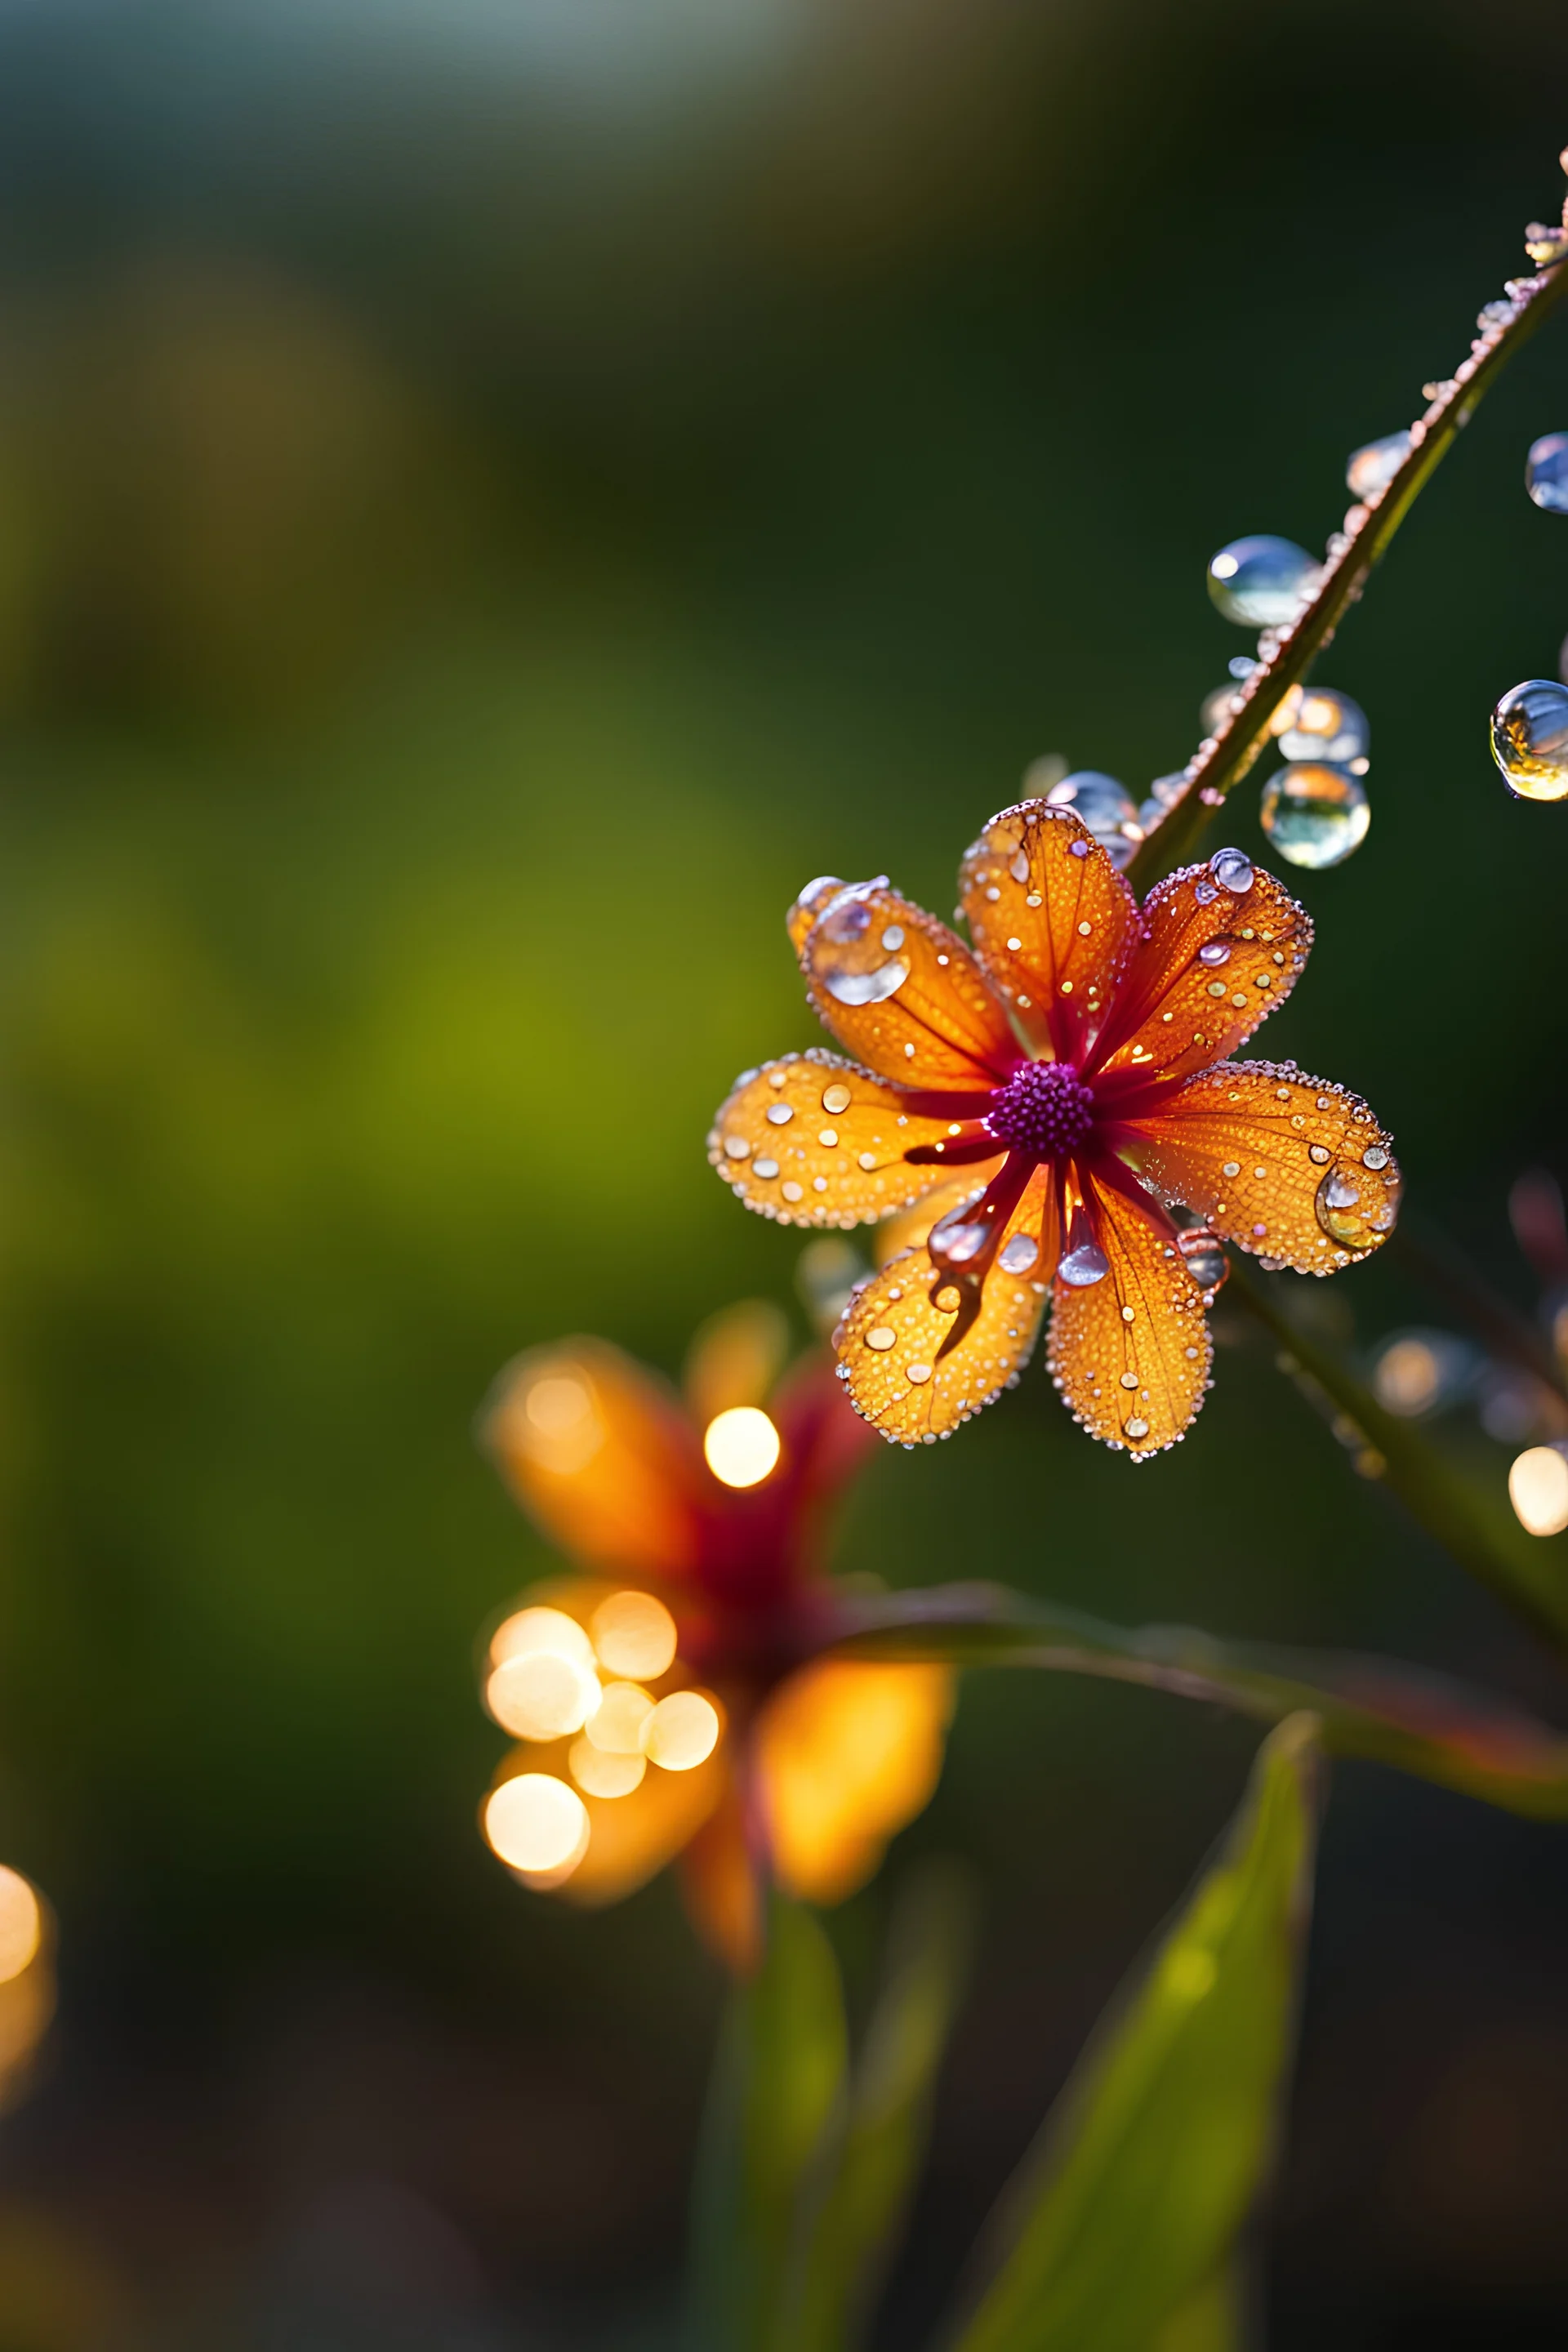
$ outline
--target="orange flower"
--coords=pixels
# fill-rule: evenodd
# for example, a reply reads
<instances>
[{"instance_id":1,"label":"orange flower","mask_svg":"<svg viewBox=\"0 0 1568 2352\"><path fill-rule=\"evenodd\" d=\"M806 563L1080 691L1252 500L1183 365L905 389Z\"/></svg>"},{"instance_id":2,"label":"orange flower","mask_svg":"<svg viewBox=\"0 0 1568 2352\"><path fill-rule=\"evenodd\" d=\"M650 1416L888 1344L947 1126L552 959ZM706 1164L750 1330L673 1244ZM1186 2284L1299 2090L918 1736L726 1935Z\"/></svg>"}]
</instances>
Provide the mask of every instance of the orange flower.
<instances>
[{"instance_id":1,"label":"orange flower","mask_svg":"<svg viewBox=\"0 0 1568 2352\"><path fill-rule=\"evenodd\" d=\"M773 1389L784 1323L777 1310L752 1304L715 1318L692 1349L683 1402L661 1381L601 1340L573 1339L521 1356L503 1373L484 1415L484 1437L515 1495L541 1528L589 1572L534 1589L490 1635L484 1662L486 1703L496 1721L519 1737L485 1801L483 1827L492 1847L523 1882L587 1906L617 1900L680 1854L686 1897L700 1929L733 1966L747 1966L758 1947L758 1884L765 1874L804 1899L836 1902L874 1872L889 1837L924 1807L938 1780L953 1685L948 1669L824 1658L845 1620L836 1589L817 1567L824 1515L871 1442L819 1358L805 1359Z\"/></svg>"},{"instance_id":2,"label":"orange flower","mask_svg":"<svg viewBox=\"0 0 1568 2352\"><path fill-rule=\"evenodd\" d=\"M1052 1296L1050 1370L1075 1419L1103 1441L1140 1459L1181 1439L1206 1392L1212 1349L1205 1318L1230 1240L1270 1266L1325 1275L1366 1256L1393 1230L1400 1186L1389 1138L1358 1097L1295 1066L1226 1060L1292 988L1311 940L1310 919L1279 883L1233 848L1159 882L1141 908L1110 859L1071 811L1032 800L995 816L963 859L959 892L974 948L886 884L812 883L788 918L813 1005L858 1061L815 1050L745 1073L716 1118L710 1159L751 1209L784 1223L851 1226L931 1202L930 1231L858 1290L835 1337L841 1377L858 1412L904 1445L945 1437L1018 1379Z\"/></svg>"}]
</instances>

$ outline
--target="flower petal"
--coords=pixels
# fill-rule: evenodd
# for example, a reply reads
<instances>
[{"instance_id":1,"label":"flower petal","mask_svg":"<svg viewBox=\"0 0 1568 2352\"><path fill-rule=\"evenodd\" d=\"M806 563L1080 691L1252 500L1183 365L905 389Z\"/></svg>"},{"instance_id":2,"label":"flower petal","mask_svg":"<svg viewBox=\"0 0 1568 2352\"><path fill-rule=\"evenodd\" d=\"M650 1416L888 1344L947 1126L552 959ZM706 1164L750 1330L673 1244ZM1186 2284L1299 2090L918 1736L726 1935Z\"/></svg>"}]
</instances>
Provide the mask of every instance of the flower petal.
<instances>
[{"instance_id":1,"label":"flower petal","mask_svg":"<svg viewBox=\"0 0 1568 2352\"><path fill-rule=\"evenodd\" d=\"M906 1112L898 1088L828 1052L816 1049L768 1062L742 1079L718 1112L708 1143L710 1162L751 1210L786 1224L849 1227L873 1222L921 1198L945 1179L942 1164L908 1166L901 1156L911 1147L943 1142L953 1121Z\"/></svg>"},{"instance_id":2,"label":"flower petal","mask_svg":"<svg viewBox=\"0 0 1568 2352\"><path fill-rule=\"evenodd\" d=\"M1102 847L1069 810L1037 799L1005 810L990 821L965 856L960 869L960 896L981 967L1036 1044L1061 1059L1082 1062L1086 1042L1097 1029L1138 936L1139 919L1134 897Z\"/></svg>"},{"instance_id":3,"label":"flower petal","mask_svg":"<svg viewBox=\"0 0 1568 2352\"><path fill-rule=\"evenodd\" d=\"M932 1226L955 1208L982 1197L1003 1163L1004 1154L992 1160L967 1165L942 1181L917 1202L889 1219L877 1233L874 1248L879 1265L886 1265L895 1255L923 1245Z\"/></svg>"},{"instance_id":4,"label":"flower petal","mask_svg":"<svg viewBox=\"0 0 1568 2352\"><path fill-rule=\"evenodd\" d=\"M655 1577L679 1577L691 1569L700 1541L697 1499L706 1476L694 1428L665 1385L605 1341L575 1338L513 1359L500 1375L481 1416L480 1434L519 1501L548 1536L584 1565Z\"/></svg>"},{"instance_id":5,"label":"flower petal","mask_svg":"<svg viewBox=\"0 0 1568 2352\"><path fill-rule=\"evenodd\" d=\"M732 1779L722 1801L683 1850L679 1866L681 1890L688 1914L705 1943L736 1975L749 1975L758 1964L762 1949L762 1892L747 1842L744 1810Z\"/></svg>"},{"instance_id":6,"label":"flower petal","mask_svg":"<svg viewBox=\"0 0 1568 2352\"><path fill-rule=\"evenodd\" d=\"M1142 1173L1164 1198L1183 1202L1243 1250L1306 1273L1327 1274L1370 1254L1387 1236L1396 1220L1401 1181L1390 1139L1363 1101L1344 1088L1304 1076L1294 1065L1228 1064L1184 1084L1138 1123Z\"/></svg>"},{"instance_id":7,"label":"flower petal","mask_svg":"<svg viewBox=\"0 0 1568 2352\"><path fill-rule=\"evenodd\" d=\"M1195 1074L1235 1051L1290 990L1304 965L1313 933L1310 919L1280 883L1233 849L1166 877L1150 893L1142 910L1142 934L1094 1054L1095 1067L1102 1073Z\"/></svg>"},{"instance_id":8,"label":"flower petal","mask_svg":"<svg viewBox=\"0 0 1568 2352\"><path fill-rule=\"evenodd\" d=\"M881 1074L924 1088L988 1090L1022 1057L1004 1009L988 987L973 956L956 934L880 881L848 886L830 899L807 933L799 957L814 1008L848 1049Z\"/></svg>"},{"instance_id":9,"label":"flower petal","mask_svg":"<svg viewBox=\"0 0 1568 2352\"><path fill-rule=\"evenodd\" d=\"M841 1901L873 1874L888 1839L923 1809L937 1785L953 1700L953 1675L946 1667L827 1659L807 1665L783 1684L756 1725L755 1755L763 1809L779 1881L795 1897L819 1903Z\"/></svg>"},{"instance_id":10,"label":"flower petal","mask_svg":"<svg viewBox=\"0 0 1568 2352\"><path fill-rule=\"evenodd\" d=\"M1093 1207L1099 1244L1110 1265L1105 1276L1091 1286L1075 1288L1058 1277L1055 1286L1048 1361L1056 1384L1078 1421L1103 1442L1142 1457L1169 1446L1181 1437L1198 1412L1208 1383L1212 1348L1204 1314L1203 1292L1173 1250L1132 1202L1117 1192L1096 1190Z\"/></svg>"},{"instance_id":11,"label":"flower petal","mask_svg":"<svg viewBox=\"0 0 1568 2352\"><path fill-rule=\"evenodd\" d=\"M835 1336L839 1375L857 1411L889 1440L908 1446L946 1436L1016 1382L1033 1349L1049 1286L1039 1270L1055 1265L1054 1216L1045 1179L1037 1176L1009 1223L1008 1238L1027 1233L1037 1239L1033 1272L1011 1273L999 1259L986 1277L979 1316L963 1339L945 1356L941 1351L953 1327L954 1314L933 1306L931 1293L958 1299L951 1276L939 1273L923 1246L893 1260L856 1292ZM1042 1217L1052 1228L1040 1237Z\"/></svg>"}]
</instances>

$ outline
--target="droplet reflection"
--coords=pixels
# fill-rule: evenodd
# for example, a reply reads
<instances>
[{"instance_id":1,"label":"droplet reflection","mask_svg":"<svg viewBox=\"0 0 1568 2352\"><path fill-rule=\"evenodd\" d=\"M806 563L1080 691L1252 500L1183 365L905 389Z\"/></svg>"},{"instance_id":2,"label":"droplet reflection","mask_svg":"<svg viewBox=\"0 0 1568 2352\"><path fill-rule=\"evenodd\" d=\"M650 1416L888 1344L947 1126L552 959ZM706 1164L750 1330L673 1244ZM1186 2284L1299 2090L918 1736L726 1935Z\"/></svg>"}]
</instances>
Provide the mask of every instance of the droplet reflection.
<instances>
[{"instance_id":1,"label":"droplet reflection","mask_svg":"<svg viewBox=\"0 0 1568 2352\"><path fill-rule=\"evenodd\" d=\"M1319 761L1294 763L1275 772L1264 788L1260 807L1261 827L1276 851L1287 861L1302 868L1325 869L1344 861L1365 839L1370 824L1370 806L1363 781L1347 768Z\"/></svg>"},{"instance_id":2,"label":"droplet reflection","mask_svg":"<svg viewBox=\"0 0 1568 2352\"><path fill-rule=\"evenodd\" d=\"M1491 716L1490 731L1493 757L1510 792L1517 797L1541 801L1557 801L1568 796L1568 685L1538 678L1522 681L1501 698Z\"/></svg>"}]
</instances>

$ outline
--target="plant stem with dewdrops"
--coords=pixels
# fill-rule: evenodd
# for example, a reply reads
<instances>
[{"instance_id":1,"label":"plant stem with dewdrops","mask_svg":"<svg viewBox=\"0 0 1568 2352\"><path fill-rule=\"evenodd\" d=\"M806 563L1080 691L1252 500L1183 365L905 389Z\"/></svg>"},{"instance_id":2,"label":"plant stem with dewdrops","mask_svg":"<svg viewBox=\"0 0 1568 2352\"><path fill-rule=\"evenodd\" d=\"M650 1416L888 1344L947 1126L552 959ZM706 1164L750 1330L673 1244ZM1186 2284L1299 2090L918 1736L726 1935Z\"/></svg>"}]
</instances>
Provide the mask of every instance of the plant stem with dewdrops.
<instances>
[{"instance_id":1,"label":"plant stem with dewdrops","mask_svg":"<svg viewBox=\"0 0 1568 2352\"><path fill-rule=\"evenodd\" d=\"M1561 1653L1568 1650L1568 1547L1521 1536L1512 1519L1490 1509L1463 1474L1411 1423L1391 1413L1333 1351L1318 1344L1289 1316L1272 1282L1234 1264L1225 1297L1250 1316L1277 1344L1279 1369L1310 1386L1355 1425L1376 1457L1376 1474L1395 1492L1416 1522L1464 1568Z\"/></svg>"},{"instance_id":2,"label":"plant stem with dewdrops","mask_svg":"<svg viewBox=\"0 0 1568 2352\"><path fill-rule=\"evenodd\" d=\"M1295 622L1263 635L1259 665L1237 688L1230 713L1187 763L1182 794L1147 835L1129 867L1128 879L1140 893L1189 856L1202 830L1271 740L1270 720L1289 691L1303 682L1319 653L1328 645L1415 499L1496 378L1568 290L1568 259L1507 285L1510 315L1482 328L1454 377L1437 387L1425 414L1411 426L1412 448L1384 488L1352 505L1333 541L1317 586Z\"/></svg>"}]
</instances>

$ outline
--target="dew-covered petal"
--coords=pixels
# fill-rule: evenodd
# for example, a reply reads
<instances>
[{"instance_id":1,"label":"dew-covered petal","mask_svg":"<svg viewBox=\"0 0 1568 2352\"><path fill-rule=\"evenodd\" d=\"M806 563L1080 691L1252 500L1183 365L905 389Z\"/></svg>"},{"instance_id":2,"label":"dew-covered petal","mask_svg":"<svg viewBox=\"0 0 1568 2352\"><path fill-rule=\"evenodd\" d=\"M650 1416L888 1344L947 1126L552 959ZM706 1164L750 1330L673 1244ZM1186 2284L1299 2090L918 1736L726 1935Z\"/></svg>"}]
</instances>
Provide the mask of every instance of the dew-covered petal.
<instances>
[{"instance_id":1,"label":"dew-covered petal","mask_svg":"<svg viewBox=\"0 0 1568 2352\"><path fill-rule=\"evenodd\" d=\"M513 1360L499 1376L480 1417L480 1435L516 1496L548 1537L571 1557L591 1567L660 1578L679 1577L692 1567L699 1542L698 1498L706 1482L696 1430L666 1384L605 1341L584 1337L533 1349Z\"/></svg>"},{"instance_id":2,"label":"dew-covered petal","mask_svg":"<svg viewBox=\"0 0 1568 2352\"><path fill-rule=\"evenodd\" d=\"M900 1253L923 1246L932 1226L956 1208L983 1197L1004 1161L1001 1156L993 1160L969 1164L942 1181L910 1207L895 1214L878 1229L874 1247L879 1265L885 1265Z\"/></svg>"},{"instance_id":3,"label":"dew-covered petal","mask_svg":"<svg viewBox=\"0 0 1568 2352\"><path fill-rule=\"evenodd\" d=\"M949 1139L953 1121L908 1113L898 1088L826 1051L815 1049L769 1062L742 1078L719 1111L708 1139L709 1160L750 1209L779 1222L807 1226L853 1227L904 1208L945 1181L942 1163L909 1166L902 1155L915 1145L931 1146Z\"/></svg>"},{"instance_id":4,"label":"dew-covered petal","mask_svg":"<svg viewBox=\"0 0 1568 2352\"><path fill-rule=\"evenodd\" d=\"M529 1744L510 1751L496 1776L495 1785L519 1772L552 1772L575 1789L588 1814L589 1832L586 1849L568 1877L550 1890L574 1905L593 1908L616 1902L647 1881L679 1854L720 1804L731 1776L728 1735L706 1761L689 1771L668 1772L650 1766L636 1787L624 1796L601 1799L581 1789L572 1778L568 1759L570 1740L545 1747Z\"/></svg>"},{"instance_id":5,"label":"dew-covered petal","mask_svg":"<svg viewBox=\"0 0 1568 2352\"><path fill-rule=\"evenodd\" d=\"M1131 1201L1116 1192L1100 1192L1094 1203L1100 1246L1107 1261L1107 1273L1098 1282L1077 1287L1059 1278L1055 1286L1048 1360L1055 1383L1078 1421L1100 1440L1141 1457L1178 1441L1195 1416L1206 1391L1212 1353L1200 1286L1172 1246Z\"/></svg>"},{"instance_id":6,"label":"dew-covered petal","mask_svg":"<svg viewBox=\"0 0 1568 2352\"><path fill-rule=\"evenodd\" d=\"M856 1292L834 1338L840 1377L856 1409L890 1441L910 1446L948 1435L1016 1382L1033 1349L1048 1289L1048 1268L1054 1265L1054 1230L1046 1235L1027 1273L1009 1272L1004 1263L1011 1242L1022 1234L1039 1237L1042 1218L1050 1219L1045 1179L1037 1177L1010 1221L1006 1238L984 1282L979 1316L960 1343L943 1357L941 1350L952 1327L960 1295L951 1277L939 1272L923 1246L892 1261ZM933 1302L937 1297L952 1302L945 1310Z\"/></svg>"},{"instance_id":7,"label":"dew-covered petal","mask_svg":"<svg viewBox=\"0 0 1568 2352\"><path fill-rule=\"evenodd\" d=\"M1006 1016L967 947L947 927L880 881L847 886L828 900L806 933L799 956L814 1008L847 1049L883 1076L931 1090L985 1090L998 1082L1019 1055Z\"/></svg>"},{"instance_id":8,"label":"dew-covered petal","mask_svg":"<svg viewBox=\"0 0 1568 2352\"><path fill-rule=\"evenodd\" d=\"M1142 908L1142 935L1094 1055L1096 1068L1104 1075L1198 1072L1236 1050L1292 989L1313 938L1310 918L1278 880L1237 850L1222 850L1205 864L1187 867L1163 879L1151 893Z\"/></svg>"},{"instance_id":9,"label":"dew-covered petal","mask_svg":"<svg viewBox=\"0 0 1568 2352\"><path fill-rule=\"evenodd\" d=\"M1082 1061L1084 1042L1098 1030L1139 930L1136 901L1108 854L1069 809L1034 800L1004 811L992 819L964 856L960 872L961 901L983 969L1035 1044L1063 1060Z\"/></svg>"},{"instance_id":10,"label":"dew-covered petal","mask_svg":"<svg viewBox=\"0 0 1568 2352\"><path fill-rule=\"evenodd\" d=\"M889 1838L924 1809L939 1780L955 1679L946 1666L824 1659L800 1669L773 1696L758 1722L754 1749L763 1810L776 1874L785 1890L800 1899L826 1904L842 1900L873 1874Z\"/></svg>"},{"instance_id":11,"label":"dew-covered petal","mask_svg":"<svg viewBox=\"0 0 1568 2352\"><path fill-rule=\"evenodd\" d=\"M1304 1076L1293 1065L1229 1064L1188 1081L1138 1123L1141 1171L1165 1199L1191 1207L1220 1235L1246 1251L1305 1273L1329 1274L1372 1253L1386 1237L1396 1219L1401 1181L1389 1136L1363 1100L1341 1087Z\"/></svg>"}]
</instances>

